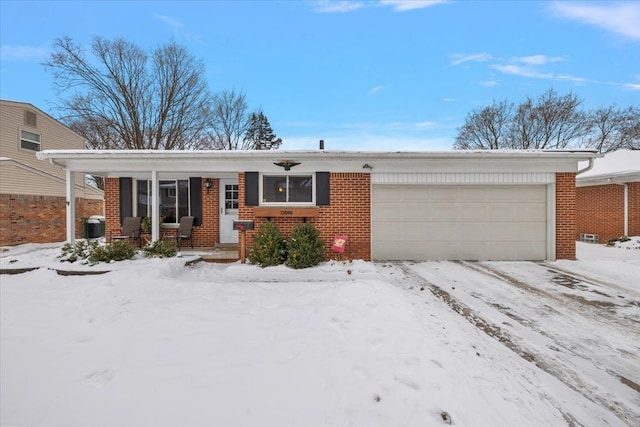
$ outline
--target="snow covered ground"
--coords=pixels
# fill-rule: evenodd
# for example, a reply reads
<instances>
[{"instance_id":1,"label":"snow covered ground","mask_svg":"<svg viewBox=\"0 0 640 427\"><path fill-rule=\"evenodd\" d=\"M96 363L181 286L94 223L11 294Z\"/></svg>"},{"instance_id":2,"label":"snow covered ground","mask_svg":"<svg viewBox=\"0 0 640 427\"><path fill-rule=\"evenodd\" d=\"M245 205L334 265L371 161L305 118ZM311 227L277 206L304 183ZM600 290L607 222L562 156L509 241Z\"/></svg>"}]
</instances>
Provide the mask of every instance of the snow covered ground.
<instances>
[{"instance_id":1,"label":"snow covered ground","mask_svg":"<svg viewBox=\"0 0 640 427\"><path fill-rule=\"evenodd\" d=\"M640 425L640 248L638 236L620 249L578 242L578 261L533 262L441 262L407 263L327 262L313 269L292 270L283 266L263 269L251 265L198 263L185 268L190 258L142 259L92 267L57 262L61 244L15 246L0 255L0 269L41 267L18 275L0 274L0 426L342 426L611 426ZM55 270L111 271L105 275L61 276Z\"/></svg>"}]
</instances>

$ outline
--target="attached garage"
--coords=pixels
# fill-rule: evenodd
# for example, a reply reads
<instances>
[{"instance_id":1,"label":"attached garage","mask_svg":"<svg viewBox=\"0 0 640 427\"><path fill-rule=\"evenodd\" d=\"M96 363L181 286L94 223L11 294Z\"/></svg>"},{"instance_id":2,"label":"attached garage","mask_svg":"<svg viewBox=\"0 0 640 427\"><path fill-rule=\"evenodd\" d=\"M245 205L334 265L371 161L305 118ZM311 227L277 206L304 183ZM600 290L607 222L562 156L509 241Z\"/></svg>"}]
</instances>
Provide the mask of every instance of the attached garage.
<instances>
[{"instance_id":1,"label":"attached garage","mask_svg":"<svg viewBox=\"0 0 640 427\"><path fill-rule=\"evenodd\" d=\"M372 185L372 259L399 260L540 260L547 259L548 217L548 185L420 185L392 184L390 185Z\"/></svg>"}]
</instances>

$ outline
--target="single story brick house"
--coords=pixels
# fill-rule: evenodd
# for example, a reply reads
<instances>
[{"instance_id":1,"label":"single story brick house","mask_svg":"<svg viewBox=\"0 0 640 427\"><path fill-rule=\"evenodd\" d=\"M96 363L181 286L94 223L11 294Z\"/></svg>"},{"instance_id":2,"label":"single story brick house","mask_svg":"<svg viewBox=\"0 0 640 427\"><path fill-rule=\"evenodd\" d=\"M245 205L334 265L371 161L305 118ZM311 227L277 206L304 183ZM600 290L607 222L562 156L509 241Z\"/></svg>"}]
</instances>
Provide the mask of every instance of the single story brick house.
<instances>
[{"instance_id":1,"label":"single story brick house","mask_svg":"<svg viewBox=\"0 0 640 427\"><path fill-rule=\"evenodd\" d=\"M196 217L193 239L196 248L238 243L238 233L232 226L234 220L254 220L255 230L247 232L247 247L251 247L255 233L263 223L270 220L287 236L295 224L308 221L320 230L325 241L327 259L332 256L331 245L335 235L347 235L347 243L344 256L352 259L375 260L540 260L575 259L576 213L576 177L579 161L591 162L600 155L592 151L470 151L402 152L328 151L321 149L310 151L165 151L128 150L108 151L60 150L38 152L37 157L62 167L71 183L75 173L89 173L105 177L105 212L107 233L117 230L125 216L165 217L162 228L176 227L180 217L187 215ZM68 240L73 241L74 211L68 209ZM161 226L152 220L151 240L160 238ZM73 198L73 186L68 186L68 197Z\"/></svg>"},{"instance_id":2,"label":"single story brick house","mask_svg":"<svg viewBox=\"0 0 640 427\"><path fill-rule=\"evenodd\" d=\"M577 239L587 241L604 243L609 240L623 236L640 236L640 150L621 150L607 154L602 158L595 160L593 168L578 176L576 180L577 234Z\"/></svg>"}]
</instances>

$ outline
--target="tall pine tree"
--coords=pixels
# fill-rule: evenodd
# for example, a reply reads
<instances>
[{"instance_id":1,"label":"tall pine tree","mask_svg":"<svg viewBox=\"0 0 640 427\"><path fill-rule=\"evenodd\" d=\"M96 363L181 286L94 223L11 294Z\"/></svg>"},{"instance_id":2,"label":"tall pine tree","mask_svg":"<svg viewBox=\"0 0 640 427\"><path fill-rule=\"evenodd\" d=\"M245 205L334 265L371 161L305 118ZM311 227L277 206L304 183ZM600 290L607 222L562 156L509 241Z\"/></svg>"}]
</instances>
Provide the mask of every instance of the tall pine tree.
<instances>
[{"instance_id":1,"label":"tall pine tree","mask_svg":"<svg viewBox=\"0 0 640 427\"><path fill-rule=\"evenodd\" d=\"M282 142L282 138L277 138L267 118L261 110L256 113L251 113L249 120L249 125L244 137L244 145L250 149L261 150L278 149Z\"/></svg>"}]
</instances>

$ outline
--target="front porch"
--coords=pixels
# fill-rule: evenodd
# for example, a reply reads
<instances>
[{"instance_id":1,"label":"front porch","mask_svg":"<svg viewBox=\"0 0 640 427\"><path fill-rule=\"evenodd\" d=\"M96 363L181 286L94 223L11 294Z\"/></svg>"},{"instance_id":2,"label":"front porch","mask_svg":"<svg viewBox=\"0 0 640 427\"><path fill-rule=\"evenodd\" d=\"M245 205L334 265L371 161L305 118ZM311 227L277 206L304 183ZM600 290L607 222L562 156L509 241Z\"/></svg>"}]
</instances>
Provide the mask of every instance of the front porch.
<instances>
[{"instance_id":1,"label":"front porch","mask_svg":"<svg viewBox=\"0 0 640 427\"><path fill-rule=\"evenodd\" d=\"M198 257L196 262L200 261L216 263L230 263L238 261L240 258L238 245L230 244L220 244L213 247L196 248L192 249L189 247L181 249L180 254L183 256L194 256Z\"/></svg>"}]
</instances>

